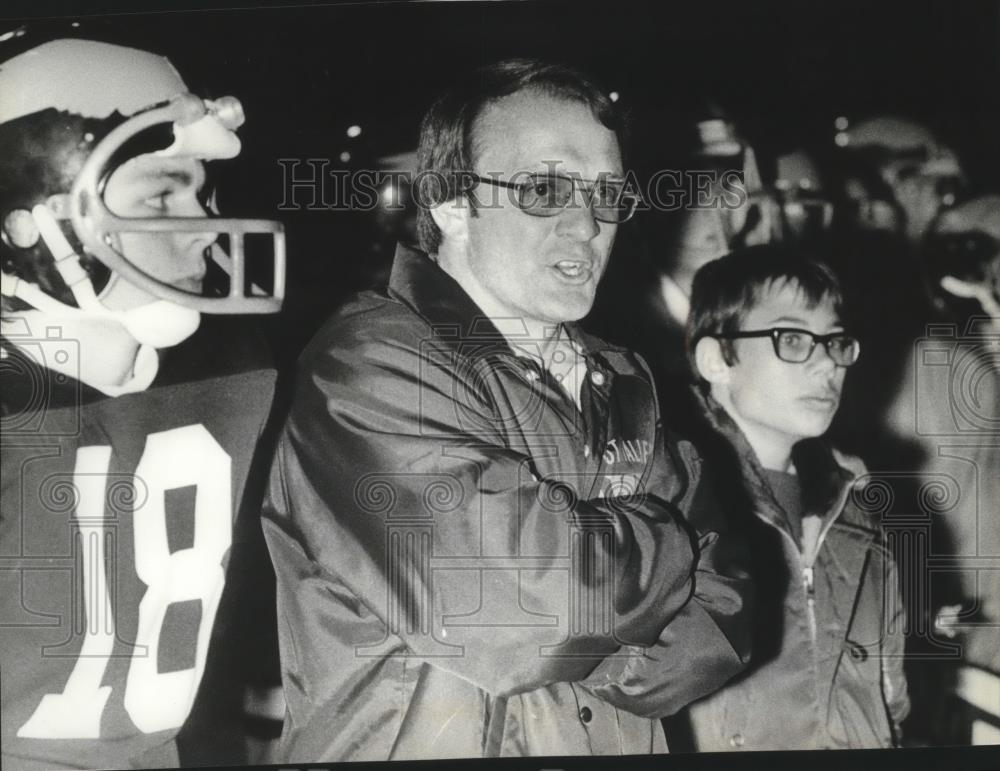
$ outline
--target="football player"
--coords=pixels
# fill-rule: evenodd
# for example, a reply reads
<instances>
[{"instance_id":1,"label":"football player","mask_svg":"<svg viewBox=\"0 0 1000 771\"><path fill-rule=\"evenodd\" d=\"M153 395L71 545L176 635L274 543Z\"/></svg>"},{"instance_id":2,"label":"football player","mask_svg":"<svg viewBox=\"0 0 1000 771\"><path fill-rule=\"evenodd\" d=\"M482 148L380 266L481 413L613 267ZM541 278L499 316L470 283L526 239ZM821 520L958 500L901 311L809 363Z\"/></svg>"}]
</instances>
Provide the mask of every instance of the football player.
<instances>
[{"instance_id":1,"label":"football player","mask_svg":"<svg viewBox=\"0 0 1000 771\"><path fill-rule=\"evenodd\" d=\"M209 218L205 198L206 162L235 157L241 150L235 130L245 119L238 99L205 100L192 95L168 60L144 51L82 39L34 40L21 30L2 36L0 74L0 207L2 282L0 401L2 408L2 517L0 521L0 678L2 682L2 758L4 768L169 766L178 764L175 738L195 700L226 576L234 523L257 439L271 404L275 372L251 355L245 334L233 350L215 340L199 345L201 314L273 313L280 309L284 279L284 232L276 221ZM245 267L244 236L263 233L273 244L273 274L252 279ZM228 239L229 255L217 242Z\"/></svg>"}]
</instances>

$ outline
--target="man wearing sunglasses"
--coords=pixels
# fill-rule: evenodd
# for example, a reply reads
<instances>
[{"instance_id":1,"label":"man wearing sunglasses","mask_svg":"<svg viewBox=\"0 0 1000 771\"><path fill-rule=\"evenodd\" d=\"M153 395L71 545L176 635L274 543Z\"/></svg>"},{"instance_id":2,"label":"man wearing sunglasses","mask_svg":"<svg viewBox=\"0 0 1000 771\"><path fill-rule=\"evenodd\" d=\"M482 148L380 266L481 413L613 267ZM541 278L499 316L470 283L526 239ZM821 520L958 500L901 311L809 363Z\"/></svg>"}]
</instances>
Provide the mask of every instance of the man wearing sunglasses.
<instances>
[{"instance_id":1,"label":"man wearing sunglasses","mask_svg":"<svg viewBox=\"0 0 1000 771\"><path fill-rule=\"evenodd\" d=\"M836 452L821 440L837 411L847 369L857 361L861 346L841 322L841 289L831 269L781 245L763 245L740 250L704 266L695 277L688 328L689 351L701 380L700 395L717 447L705 453L709 472L725 479L726 510L745 523L754 555L757 599L753 662L744 676L688 709L695 749L703 751L887 747L897 743L899 726L909 707L902 665L902 614L895 565L883 545L878 526L859 506L877 492L860 490L866 472L860 462Z\"/></svg>"},{"instance_id":2,"label":"man wearing sunglasses","mask_svg":"<svg viewBox=\"0 0 1000 771\"><path fill-rule=\"evenodd\" d=\"M399 248L386 293L364 293L334 317L310 344L274 468L264 527L277 573L283 684L288 705L280 755L290 762L535 755L640 754L667 750L658 718L715 689L743 667L747 655L746 574L733 565L725 577L715 573L716 536L705 534L702 551L679 514L697 483L692 452L665 446L649 372L633 354L586 335L572 324L589 312L619 225L631 216L636 202L624 189L617 119L610 99L578 72L565 66L517 60L484 67L437 100L423 121L419 153L419 232L423 251Z\"/></svg>"}]
</instances>

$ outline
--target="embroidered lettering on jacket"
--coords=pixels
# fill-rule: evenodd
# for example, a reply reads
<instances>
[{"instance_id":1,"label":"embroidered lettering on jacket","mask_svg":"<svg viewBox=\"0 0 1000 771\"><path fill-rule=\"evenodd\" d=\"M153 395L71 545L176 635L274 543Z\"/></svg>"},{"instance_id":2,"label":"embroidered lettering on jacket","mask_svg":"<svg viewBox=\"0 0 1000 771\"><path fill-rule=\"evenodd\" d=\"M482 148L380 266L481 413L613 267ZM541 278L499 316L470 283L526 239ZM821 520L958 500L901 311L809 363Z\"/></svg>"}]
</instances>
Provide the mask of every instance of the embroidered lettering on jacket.
<instances>
[{"instance_id":1,"label":"embroidered lettering on jacket","mask_svg":"<svg viewBox=\"0 0 1000 771\"><path fill-rule=\"evenodd\" d=\"M652 444L646 439L610 439L605 446L603 457L604 462L609 465L620 463L639 463L645 465L652 453Z\"/></svg>"}]
</instances>

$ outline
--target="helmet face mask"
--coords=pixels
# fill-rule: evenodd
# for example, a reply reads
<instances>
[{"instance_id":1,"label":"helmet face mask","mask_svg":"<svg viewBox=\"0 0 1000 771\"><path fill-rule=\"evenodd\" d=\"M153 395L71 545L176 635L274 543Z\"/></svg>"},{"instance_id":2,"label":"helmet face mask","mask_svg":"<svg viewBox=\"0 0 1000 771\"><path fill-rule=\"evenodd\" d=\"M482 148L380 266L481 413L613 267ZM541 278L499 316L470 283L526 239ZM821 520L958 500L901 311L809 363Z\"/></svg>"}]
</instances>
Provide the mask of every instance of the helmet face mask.
<instances>
[{"instance_id":1,"label":"helmet face mask","mask_svg":"<svg viewBox=\"0 0 1000 771\"><path fill-rule=\"evenodd\" d=\"M106 166L117 150L134 136L154 125L167 122L175 126L175 143L170 147L133 160L147 160L154 169L150 174L164 177L193 176L203 160L233 157L239 152L239 142L232 130L243 122L242 107L233 96L213 102L185 94L164 105L139 114L114 129L90 155L77 177L68 198L69 214L74 230L86 249L121 277L157 297L201 312L218 313L269 313L279 311L284 290L284 241L282 223L266 220L208 217L199 203L200 216L122 216L108 207L107 189L102 189ZM212 251L223 270L230 275L230 292L226 298L210 298L159 279L138 266L114 247L115 235L124 243L140 234L191 241L212 234L202 246L205 250L222 234L228 235L231 253L225 256L219 248ZM255 233L271 235L274 246L274 269L270 296L253 296L247 293L244 259L244 236ZM190 181L185 192L197 196L202 185L191 186Z\"/></svg>"},{"instance_id":2,"label":"helmet face mask","mask_svg":"<svg viewBox=\"0 0 1000 771\"><path fill-rule=\"evenodd\" d=\"M236 157L241 147L234 130L243 122L242 107L233 96L210 102L191 95L168 60L146 52L84 40L58 40L39 46L0 65L0 85L6 100L0 107L0 221L5 313L44 304L47 313L114 315L146 302L180 306L194 313L270 313L279 311L284 291L284 244L282 224L272 221L209 217L199 200L204 179L203 161ZM244 264L243 237L249 233L263 233L271 238L274 270L268 293L249 282ZM201 290L206 256L215 257L231 280L227 296L207 298ZM157 131L174 136L169 147L151 150L142 137ZM229 257L213 242L226 233L233 252ZM39 298L38 291L57 303L24 301L24 297Z\"/></svg>"}]
</instances>

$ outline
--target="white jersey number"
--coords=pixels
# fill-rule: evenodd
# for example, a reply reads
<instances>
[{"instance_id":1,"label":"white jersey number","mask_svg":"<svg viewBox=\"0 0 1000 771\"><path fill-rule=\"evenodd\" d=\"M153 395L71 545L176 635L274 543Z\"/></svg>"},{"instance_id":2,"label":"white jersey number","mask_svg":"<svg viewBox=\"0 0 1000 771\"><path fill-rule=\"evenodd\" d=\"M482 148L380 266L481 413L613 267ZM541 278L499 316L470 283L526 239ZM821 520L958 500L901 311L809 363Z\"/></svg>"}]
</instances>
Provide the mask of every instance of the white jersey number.
<instances>
[{"instance_id":1,"label":"white jersey number","mask_svg":"<svg viewBox=\"0 0 1000 771\"><path fill-rule=\"evenodd\" d=\"M201 424L150 434L135 474L148 491L144 501L133 513L135 570L147 589L140 602L138 630L123 696L125 711L143 733L180 728L191 709L204 668L209 639L224 584L222 560L232 541L231 457ZM77 501L74 516L82 542L84 611L87 625L83 645L63 692L46 694L28 721L17 732L18 737L48 739L99 738L101 717L113 687L100 685L114 646L115 624L105 571L104 532L106 487L112 449L107 446L79 447L74 472ZM158 669L160 631L167 613L172 604L200 600L201 608L193 665L187 669L161 673ZM171 552L168 543L165 498L167 490L195 485L194 538L192 547Z\"/></svg>"}]
</instances>

